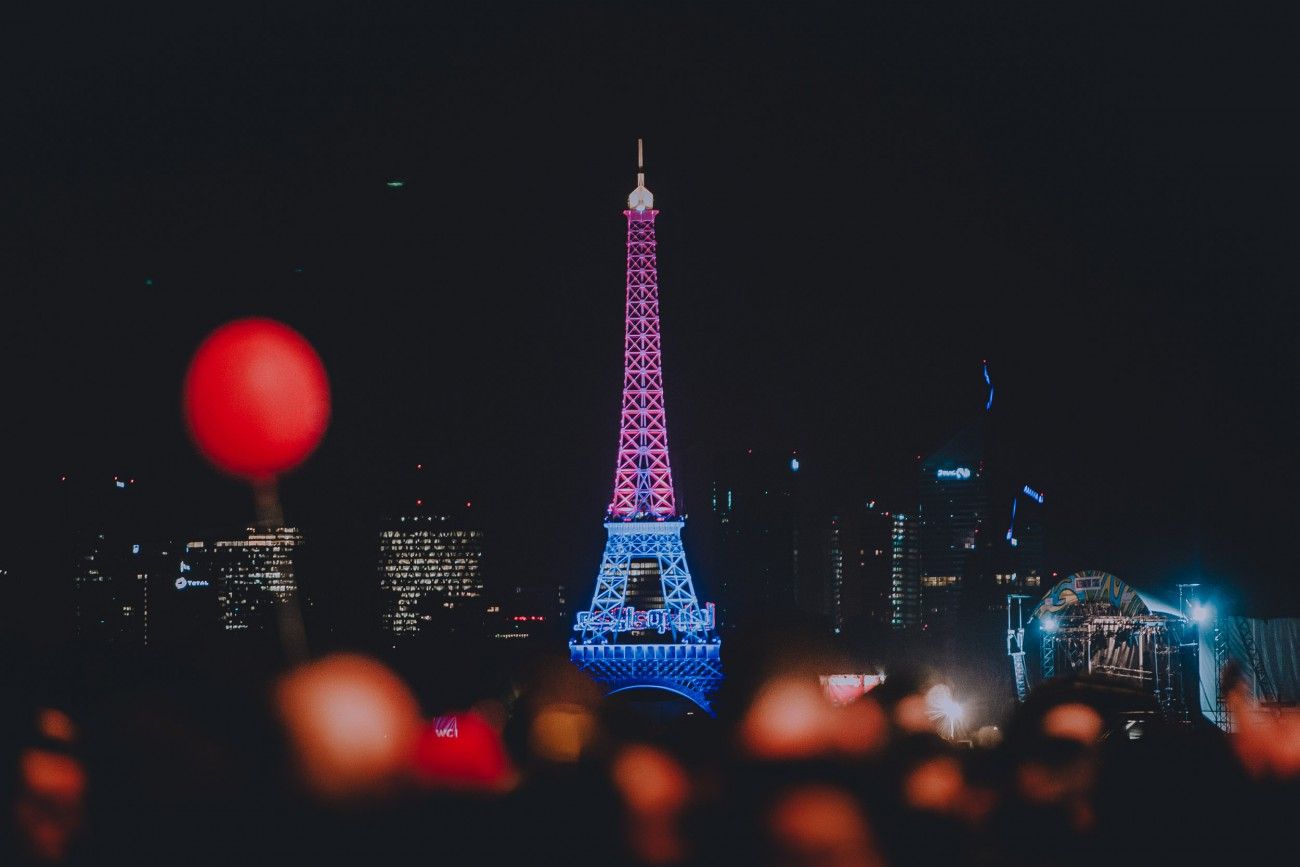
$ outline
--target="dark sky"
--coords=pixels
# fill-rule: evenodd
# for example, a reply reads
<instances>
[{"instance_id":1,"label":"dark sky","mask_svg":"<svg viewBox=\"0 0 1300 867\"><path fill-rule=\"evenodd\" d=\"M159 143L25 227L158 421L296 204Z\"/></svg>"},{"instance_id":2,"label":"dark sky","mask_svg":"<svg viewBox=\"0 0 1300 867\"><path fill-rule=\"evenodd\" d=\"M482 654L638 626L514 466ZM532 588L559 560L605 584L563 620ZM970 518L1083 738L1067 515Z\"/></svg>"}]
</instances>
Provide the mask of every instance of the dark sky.
<instances>
[{"instance_id":1,"label":"dark sky","mask_svg":"<svg viewBox=\"0 0 1300 867\"><path fill-rule=\"evenodd\" d=\"M619 10L597 3L526 10L483 4L408 4L400 11L214 7L6 12L0 119L0 389L9 509L0 555L30 570L58 474L135 474L157 495L159 522L179 530L244 519L252 510L239 486L210 472L189 449L176 402L187 355L209 330L234 315L271 314L301 329L321 351L335 387L335 421L320 452L283 486L288 514L340 547L335 593L371 579L367 528L417 460L430 467L433 498L475 501L493 530L503 572L586 585L596 568L616 440L623 292L623 200L634 183L634 138L646 137L648 184L657 195L669 421L679 487L697 510L712 454L723 448L798 448L827 505L871 494L904 506L914 454L935 448L981 405L980 359L989 358L997 386L996 422L1017 474L1049 496L1053 569L1106 568L1143 587L1196 579L1220 585L1249 604L1290 608L1299 463L1294 445L1297 130L1280 31L1269 20L1153 20L1038 7L1013 13L786 4L776 13L664 3Z\"/></svg>"}]
</instances>

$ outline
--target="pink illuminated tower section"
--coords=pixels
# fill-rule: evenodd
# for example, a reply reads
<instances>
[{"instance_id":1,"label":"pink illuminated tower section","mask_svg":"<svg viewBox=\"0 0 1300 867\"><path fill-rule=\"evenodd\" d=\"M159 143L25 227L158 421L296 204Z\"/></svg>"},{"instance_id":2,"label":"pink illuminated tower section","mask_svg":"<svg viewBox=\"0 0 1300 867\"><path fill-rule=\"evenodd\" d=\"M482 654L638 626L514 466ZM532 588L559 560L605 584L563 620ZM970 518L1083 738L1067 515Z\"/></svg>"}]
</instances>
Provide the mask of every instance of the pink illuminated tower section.
<instances>
[{"instance_id":1,"label":"pink illuminated tower section","mask_svg":"<svg viewBox=\"0 0 1300 867\"><path fill-rule=\"evenodd\" d=\"M655 221L658 211L654 209L653 195L646 189L641 144L638 140L638 182L624 212L627 222L627 253L624 376L619 445L610 518L627 520L672 518L676 515L664 406L656 251Z\"/></svg>"}]
</instances>

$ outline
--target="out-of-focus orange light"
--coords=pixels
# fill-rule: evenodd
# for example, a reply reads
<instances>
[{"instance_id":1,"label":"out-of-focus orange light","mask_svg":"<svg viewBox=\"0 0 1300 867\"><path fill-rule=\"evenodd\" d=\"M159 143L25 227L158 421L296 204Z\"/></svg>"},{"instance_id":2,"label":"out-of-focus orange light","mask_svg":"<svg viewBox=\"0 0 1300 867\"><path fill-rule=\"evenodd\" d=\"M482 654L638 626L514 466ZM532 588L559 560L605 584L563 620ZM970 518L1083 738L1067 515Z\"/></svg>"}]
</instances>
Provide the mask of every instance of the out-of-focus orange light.
<instances>
[{"instance_id":1,"label":"out-of-focus orange light","mask_svg":"<svg viewBox=\"0 0 1300 867\"><path fill-rule=\"evenodd\" d=\"M1046 736L1077 741L1084 744L1094 743L1100 739L1104 725L1102 718L1096 710L1085 704L1073 702L1056 706L1046 713L1042 722L1043 732Z\"/></svg>"},{"instance_id":2,"label":"out-of-focus orange light","mask_svg":"<svg viewBox=\"0 0 1300 867\"><path fill-rule=\"evenodd\" d=\"M529 739L530 748L535 755L547 761L562 763L574 762L578 760L594 735L596 729L595 718L587 709L579 705L564 703L550 704L539 711L532 723Z\"/></svg>"},{"instance_id":3,"label":"out-of-focus orange light","mask_svg":"<svg viewBox=\"0 0 1300 867\"><path fill-rule=\"evenodd\" d=\"M830 741L831 706L817 686L804 679L788 677L774 679L762 687L744 717L740 730L741 742L751 754L765 759L811 757L826 750Z\"/></svg>"},{"instance_id":4,"label":"out-of-focus orange light","mask_svg":"<svg viewBox=\"0 0 1300 867\"><path fill-rule=\"evenodd\" d=\"M689 795L689 781L685 772L673 757L660 749L645 745L632 745L620 752L611 765L611 776L616 787L633 813L650 816L660 816L676 814L684 807Z\"/></svg>"},{"instance_id":5,"label":"out-of-focus orange light","mask_svg":"<svg viewBox=\"0 0 1300 867\"><path fill-rule=\"evenodd\" d=\"M43 708L38 711L36 721L37 730L45 739L66 743L71 743L76 740L77 730L76 725L68 715L62 711L51 708Z\"/></svg>"},{"instance_id":6,"label":"out-of-focus orange light","mask_svg":"<svg viewBox=\"0 0 1300 867\"><path fill-rule=\"evenodd\" d=\"M282 677L275 694L277 706L291 743L303 781L314 793L330 798L377 793L391 788L404 774L422 724L417 703L404 682L379 662L358 655L338 654L304 666Z\"/></svg>"}]
</instances>

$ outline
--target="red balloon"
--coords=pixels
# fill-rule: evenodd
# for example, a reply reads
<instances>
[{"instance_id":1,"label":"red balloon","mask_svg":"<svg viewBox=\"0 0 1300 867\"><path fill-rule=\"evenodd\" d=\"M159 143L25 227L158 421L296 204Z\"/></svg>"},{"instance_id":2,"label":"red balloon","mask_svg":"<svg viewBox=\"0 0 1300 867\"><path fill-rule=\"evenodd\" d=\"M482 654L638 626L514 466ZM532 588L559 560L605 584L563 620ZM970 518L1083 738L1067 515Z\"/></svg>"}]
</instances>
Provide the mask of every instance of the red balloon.
<instances>
[{"instance_id":1,"label":"red balloon","mask_svg":"<svg viewBox=\"0 0 1300 867\"><path fill-rule=\"evenodd\" d=\"M183 391L184 416L191 434L200 451L220 469L256 482L267 481L302 462L316 448L326 429L330 412L330 390L324 366L314 349L302 335L282 323L266 318L247 318L227 323L208 336L196 351L186 375Z\"/></svg>"}]
</instances>

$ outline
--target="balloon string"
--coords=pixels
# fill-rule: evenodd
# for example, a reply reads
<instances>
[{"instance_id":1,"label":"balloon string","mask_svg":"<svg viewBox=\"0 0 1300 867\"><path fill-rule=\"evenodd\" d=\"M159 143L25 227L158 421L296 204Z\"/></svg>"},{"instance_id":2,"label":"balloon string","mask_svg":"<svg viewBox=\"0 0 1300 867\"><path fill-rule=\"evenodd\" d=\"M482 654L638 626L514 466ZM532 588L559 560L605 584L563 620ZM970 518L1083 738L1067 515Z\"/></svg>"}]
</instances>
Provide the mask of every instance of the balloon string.
<instances>
[{"instance_id":1,"label":"balloon string","mask_svg":"<svg viewBox=\"0 0 1300 867\"><path fill-rule=\"evenodd\" d=\"M306 633L299 593L295 590L277 605L277 623L282 650L289 664L295 665L305 662L309 655Z\"/></svg>"},{"instance_id":2,"label":"balloon string","mask_svg":"<svg viewBox=\"0 0 1300 867\"><path fill-rule=\"evenodd\" d=\"M286 658L292 664L303 663L308 657L306 633L299 592L296 587L276 605L277 625L282 648ZM254 499L257 528L263 530L281 530L285 524L283 510L278 494L278 489L275 479L254 484Z\"/></svg>"},{"instance_id":3,"label":"balloon string","mask_svg":"<svg viewBox=\"0 0 1300 867\"><path fill-rule=\"evenodd\" d=\"M282 529L284 522L283 511L278 494L277 482L273 479L268 481L254 484L254 499L256 522L259 529L268 530Z\"/></svg>"}]
</instances>

